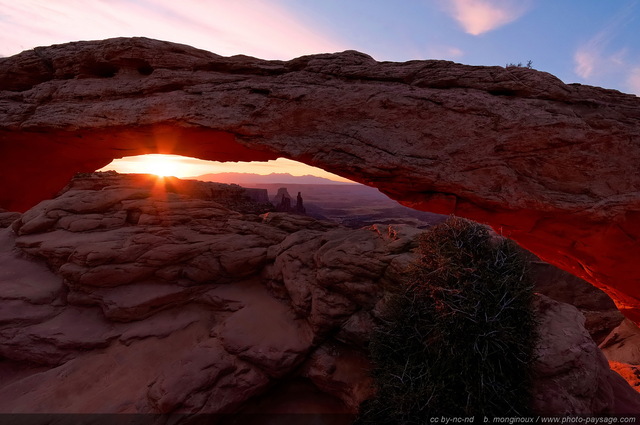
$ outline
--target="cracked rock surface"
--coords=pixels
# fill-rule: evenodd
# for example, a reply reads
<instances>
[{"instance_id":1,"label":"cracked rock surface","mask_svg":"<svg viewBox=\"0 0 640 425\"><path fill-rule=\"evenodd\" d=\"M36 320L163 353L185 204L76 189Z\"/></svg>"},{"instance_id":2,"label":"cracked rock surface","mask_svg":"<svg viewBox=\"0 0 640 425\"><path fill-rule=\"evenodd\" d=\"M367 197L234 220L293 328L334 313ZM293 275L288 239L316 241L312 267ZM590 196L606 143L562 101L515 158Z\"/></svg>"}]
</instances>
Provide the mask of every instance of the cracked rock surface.
<instances>
[{"instance_id":1,"label":"cracked rock surface","mask_svg":"<svg viewBox=\"0 0 640 425\"><path fill-rule=\"evenodd\" d=\"M328 413L355 414L361 402L374 394L366 345L384 300L384 288L399 283L414 255L415 239L420 231L407 226L375 226L356 230L302 216L279 213L255 214L251 205L239 201L234 186L98 172L76 178L54 199L40 203L0 232L0 413ZM539 361L536 365L536 409L547 414L602 414L640 412L640 396L612 371L584 326L584 317L574 307L540 296L537 305L540 322Z\"/></svg>"}]
</instances>

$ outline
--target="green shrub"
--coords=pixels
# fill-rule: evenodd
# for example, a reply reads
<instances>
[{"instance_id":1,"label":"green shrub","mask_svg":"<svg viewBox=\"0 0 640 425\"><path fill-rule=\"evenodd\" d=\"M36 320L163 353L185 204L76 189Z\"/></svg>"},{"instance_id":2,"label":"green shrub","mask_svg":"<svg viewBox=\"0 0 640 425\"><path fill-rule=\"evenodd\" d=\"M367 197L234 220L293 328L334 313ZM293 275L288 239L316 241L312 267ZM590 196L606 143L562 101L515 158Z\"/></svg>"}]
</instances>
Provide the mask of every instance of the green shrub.
<instances>
[{"instance_id":1,"label":"green shrub","mask_svg":"<svg viewBox=\"0 0 640 425\"><path fill-rule=\"evenodd\" d=\"M526 272L527 262L513 242L492 236L484 226L453 216L445 222L430 229L420 237L419 258L408 274L408 282L389 296L382 322L374 331L370 344L370 351L374 366L373 375L378 387L376 398L363 402L358 424L401 424L426 423L430 416L502 416L525 415L530 411L530 367L536 342L534 316L531 306L533 291Z\"/></svg>"}]
</instances>

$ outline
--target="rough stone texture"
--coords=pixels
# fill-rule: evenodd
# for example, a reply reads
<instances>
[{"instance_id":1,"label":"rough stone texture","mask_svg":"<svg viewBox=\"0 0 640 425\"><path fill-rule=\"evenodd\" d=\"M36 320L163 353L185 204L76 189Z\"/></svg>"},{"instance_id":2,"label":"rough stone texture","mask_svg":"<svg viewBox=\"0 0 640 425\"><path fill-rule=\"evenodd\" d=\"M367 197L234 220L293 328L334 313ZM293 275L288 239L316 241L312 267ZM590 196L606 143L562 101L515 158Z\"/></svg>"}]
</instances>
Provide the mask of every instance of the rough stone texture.
<instances>
[{"instance_id":1,"label":"rough stone texture","mask_svg":"<svg viewBox=\"0 0 640 425\"><path fill-rule=\"evenodd\" d=\"M375 386L369 372L371 367L369 359L360 351L346 345L338 343L333 343L319 347L308 360L304 367L302 375L308 378L319 388L329 394L338 394L340 399L344 401L347 407L352 411L356 411L362 402L375 394Z\"/></svg>"},{"instance_id":2,"label":"rough stone texture","mask_svg":"<svg viewBox=\"0 0 640 425\"><path fill-rule=\"evenodd\" d=\"M628 320L625 320L609 334L607 338L599 346L609 361L623 363L638 366L640 365L640 330L636 324Z\"/></svg>"},{"instance_id":3,"label":"rough stone texture","mask_svg":"<svg viewBox=\"0 0 640 425\"><path fill-rule=\"evenodd\" d=\"M22 211L55 194L76 171L93 171L117 157L155 152L226 161L289 158L320 167L337 174L376 187L401 203L422 210L467 217L489 224L549 262L583 278L608 292L628 318L640 322L640 275L636 261L640 247L640 98L615 91L575 84L566 85L550 74L525 68L467 66L444 61L377 62L367 55L353 51L307 56L285 61L266 61L244 56L225 57L183 45L141 38L121 38L36 48L0 61L0 208Z\"/></svg>"},{"instance_id":4,"label":"rough stone texture","mask_svg":"<svg viewBox=\"0 0 640 425\"><path fill-rule=\"evenodd\" d=\"M13 222L19 218L20 218L20 213L7 211L0 209L0 228L4 228L10 226Z\"/></svg>"},{"instance_id":5,"label":"rough stone texture","mask_svg":"<svg viewBox=\"0 0 640 425\"><path fill-rule=\"evenodd\" d=\"M554 267L547 263L534 259L531 263L530 271L535 282L535 291L543 294L555 300L575 306L585 317L585 327L598 345L617 327L622 323L624 317L617 309L614 303L605 293L579 278Z\"/></svg>"},{"instance_id":6,"label":"rough stone texture","mask_svg":"<svg viewBox=\"0 0 640 425\"><path fill-rule=\"evenodd\" d=\"M612 370L619 374L634 389L638 392L640 392L640 366L635 365L631 365L627 363L618 362L614 361L610 361L609 363Z\"/></svg>"},{"instance_id":7,"label":"rough stone texture","mask_svg":"<svg viewBox=\"0 0 640 425\"><path fill-rule=\"evenodd\" d=\"M9 228L0 230L0 413L32 412L89 413L341 413L346 421L374 391L366 349L386 287L398 283L414 256L415 238L422 231L408 226L377 226L354 230L302 216L273 213L258 215L246 211L254 208L230 196L224 185L215 185L215 194L175 179L96 173L75 178L60 195L27 211ZM613 373L584 328L584 318L575 308L542 297L537 306L541 323L535 407L544 413L617 413L640 412L640 395Z\"/></svg>"},{"instance_id":8,"label":"rough stone texture","mask_svg":"<svg viewBox=\"0 0 640 425\"><path fill-rule=\"evenodd\" d=\"M608 361L584 328L584 316L573 306L555 301L540 294L536 300L536 309L538 313L540 341L536 351L537 359L534 378L534 408L536 412L546 415L591 415L636 414L640 411L640 399L635 392L620 375L611 370Z\"/></svg>"},{"instance_id":9,"label":"rough stone texture","mask_svg":"<svg viewBox=\"0 0 640 425\"><path fill-rule=\"evenodd\" d=\"M308 384L307 402L318 392L327 403L311 403L307 407L353 414L371 389L363 340L339 342L354 331L351 313L372 307L384 284L400 278L397 269L390 266L398 257L410 256L416 232L395 232L392 237L376 228L354 231L307 217L277 213L253 214L255 206L236 197L236 186L110 173L97 173L76 177L56 198L40 203L0 233L0 367L0 377L7 377L0 385L0 412L97 412L228 413L250 408L254 396L262 394L277 383L303 378ZM299 294L307 294L298 306Z\"/></svg>"}]
</instances>

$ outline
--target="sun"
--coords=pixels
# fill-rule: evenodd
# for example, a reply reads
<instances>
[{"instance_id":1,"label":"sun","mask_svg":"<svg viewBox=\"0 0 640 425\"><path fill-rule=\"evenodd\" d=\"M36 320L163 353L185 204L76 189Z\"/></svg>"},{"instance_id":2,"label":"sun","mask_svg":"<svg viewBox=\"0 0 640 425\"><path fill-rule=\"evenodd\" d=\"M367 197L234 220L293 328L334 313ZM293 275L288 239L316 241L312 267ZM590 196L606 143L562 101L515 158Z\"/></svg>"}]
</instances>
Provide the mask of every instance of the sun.
<instances>
[{"instance_id":1,"label":"sun","mask_svg":"<svg viewBox=\"0 0 640 425\"><path fill-rule=\"evenodd\" d=\"M180 164L179 159L177 159L172 156L157 154L151 154L149 155L145 155L143 160L139 165L139 170L146 174L154 174L161 177L176 176L180 173Z\"/></svg>"}]
</instances>

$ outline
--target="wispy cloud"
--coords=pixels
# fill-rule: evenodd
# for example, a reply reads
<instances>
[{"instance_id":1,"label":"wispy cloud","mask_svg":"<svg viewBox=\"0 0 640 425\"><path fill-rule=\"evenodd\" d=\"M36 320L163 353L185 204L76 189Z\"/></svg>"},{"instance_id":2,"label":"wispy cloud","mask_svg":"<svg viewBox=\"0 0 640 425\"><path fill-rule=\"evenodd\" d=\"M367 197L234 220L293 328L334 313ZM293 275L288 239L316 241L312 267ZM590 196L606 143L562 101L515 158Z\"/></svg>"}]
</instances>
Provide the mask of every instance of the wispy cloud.
<instances>
[{"instance_id":1,"label":"wispy cloud","mask_svg":"<svg viewBox=\"0 0 640 425\"><path fill-rule=\"evenodd\" d=\"M598 75L619 67L625 65L625 59L628 49L624 48L619 49L613 52L608 52L609 46L615 35L617 27L608 25L605 29L598 32L589 40L578 47L574 54L574 72L582 78L589 79Z\"/></svg>"},{"instance_id":2,"label":"wispy cloud","mask_svg":"<svg viewBox=\"0 0 640 425\"><path fill-rule=\"evenodd\" d=\"M574 61L575 65L574 72L581 77L587 79L594 73L594 70L600 56L592 49L586 48L586 46L582 46L574 53Z\"/></svg>"},{"instance_id":3,"label":"wispy cloud","mask_svg":"<svg viewBox=\"0 0 640 425\"><path fill-rule=\"evenodd\" d=\"M530 5L529 1L515 0L451 0L446 3L446 9L451 15L463 28L468 34L477 35L493 30L518 19L528 10Z\"/></svg>"},{"instance_id":4,"label":"wispy cloud","mask_svg":"<svg viewBox=\"0 0 640 425\"><path fill-rule=\"evenodd\" d=\"M89 1L77 0L53 1L49 0L0 0L0 55L8 56L33 47L71 41L126 36L144 36L188 44L224 55L245 54L271 59L288 59L305 54L338 51L346 49L341 43L315 31L302 23L285 9L273 3L256 0L245 0L238 2L215 0L210 1L188 0L96 0Z\"/></svg>"},{"instance_id":5,"label":"wispy cloud","mask_svg":"<svg viewBox=\"0 0 640 425\"><path fill-rule=\"evenodd\" d=\"M627 84L631 92L640 97L640 66L639 66L632 69L629 74L627 80Z\"/></svg>"},{"instance_id":6,"label":"wispy cloud","mask_svg":"<svg viewBox=\"0 0 640 425\"><path fill-rule=\"evenodd\" d=\"M613 48L623 28L631 23L635 17L632 11L636 6L638 2L631 2L617 12L604 26L589 39L578 46L574 53L574 71L576 75L588 82L595 83L608 76L617 75L622 77L628 87L636 93L640 93L640 65L630 57L630 49L624 45Z\"/></svg>"}]
</instances>

